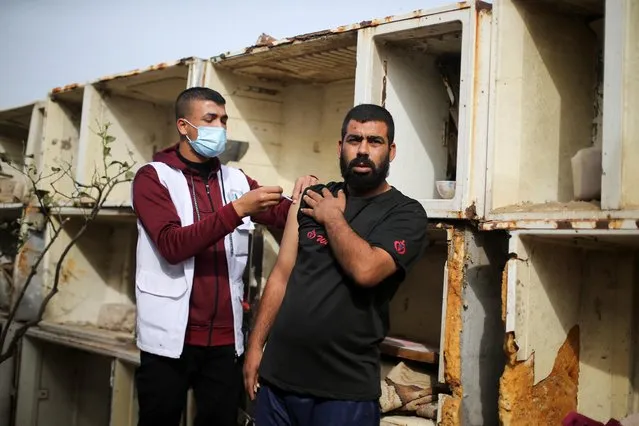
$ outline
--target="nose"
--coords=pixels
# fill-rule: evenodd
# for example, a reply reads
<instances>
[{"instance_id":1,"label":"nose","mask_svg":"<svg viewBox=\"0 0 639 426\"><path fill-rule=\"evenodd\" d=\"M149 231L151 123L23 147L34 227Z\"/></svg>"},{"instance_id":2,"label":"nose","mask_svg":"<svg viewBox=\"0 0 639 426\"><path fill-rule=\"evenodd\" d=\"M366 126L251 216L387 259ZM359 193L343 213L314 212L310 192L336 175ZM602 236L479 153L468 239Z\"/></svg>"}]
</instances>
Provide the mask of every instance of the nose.
<instances>
[{"instance_id":1,"label":"nose","mask_svg":"<svg viewBox=\"0 0 639 426\"><path fill-rule=\"evenodd\" d=\"M369 149L369 145L366 139L364 139L359 143L357 152L358 156L368 156L370 151Z\"/></svg>"}]
</instances>

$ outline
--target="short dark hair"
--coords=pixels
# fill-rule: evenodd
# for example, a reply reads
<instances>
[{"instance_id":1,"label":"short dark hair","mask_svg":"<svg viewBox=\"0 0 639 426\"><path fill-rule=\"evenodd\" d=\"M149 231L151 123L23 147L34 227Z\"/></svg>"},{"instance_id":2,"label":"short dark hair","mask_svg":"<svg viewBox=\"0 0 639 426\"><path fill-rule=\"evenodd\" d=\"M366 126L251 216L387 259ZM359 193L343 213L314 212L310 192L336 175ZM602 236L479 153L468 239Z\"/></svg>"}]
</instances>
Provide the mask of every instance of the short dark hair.
<instances>
[{"instance_id":1,"label":"short dark hair","mask_svg":"<svg viewBox=\"0 0 639 426\"><path fill-rule=\"evenodd\" d=\"M218 92L212 89L205 87L191 87L181 92L178 96L175 103L175 111L176 119L183 118L189 113L191 102L196 100L211 101L219 105L225 105L227 100Z\"/></svg>"},{"instance_id":2,"label":"short dark hair","mask_svg":"<svg viewBox=\"0 0 639 426\"><path fill-rule=\"evenodd\" d=\"M388 130L388 142L392 143L394 139L394 121L392 116L388 110L381 106L373 104L359 104L349 111L344 119L341 132L342 140L343 140L346 134L348 125L351 120L363 123L370 121L380 121L386 123Z\"/></svg>"}]
</instances>

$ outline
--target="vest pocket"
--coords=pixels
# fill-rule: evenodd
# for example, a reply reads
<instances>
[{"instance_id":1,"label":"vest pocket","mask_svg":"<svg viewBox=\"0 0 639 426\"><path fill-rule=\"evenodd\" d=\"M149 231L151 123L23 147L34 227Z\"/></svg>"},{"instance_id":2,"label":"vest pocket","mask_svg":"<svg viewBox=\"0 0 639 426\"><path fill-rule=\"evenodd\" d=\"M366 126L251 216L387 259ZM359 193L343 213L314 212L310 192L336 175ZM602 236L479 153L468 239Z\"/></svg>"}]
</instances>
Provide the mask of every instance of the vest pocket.
<instances>
[{"instance_id":1,"label":"vest pocket","mask_svg":"<svg viewBox=\"0 0 639 426\"><path fill-rule=\"evenodd\" d=\"M136 278L136 286L141 292L150 294L156 296L170 298L179 298L187 292L187 285L185 277L173 278L156 273L141 271Z\"/></svg>"}]
</instances>

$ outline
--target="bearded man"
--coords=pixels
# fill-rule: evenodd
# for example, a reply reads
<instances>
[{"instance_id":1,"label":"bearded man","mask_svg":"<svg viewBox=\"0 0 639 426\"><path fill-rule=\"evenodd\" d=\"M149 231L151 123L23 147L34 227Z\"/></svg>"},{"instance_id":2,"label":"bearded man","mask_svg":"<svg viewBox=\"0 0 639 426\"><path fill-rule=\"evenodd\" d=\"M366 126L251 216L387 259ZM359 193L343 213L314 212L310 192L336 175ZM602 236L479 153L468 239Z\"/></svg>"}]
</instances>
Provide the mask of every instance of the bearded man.
<instances>
[{"instance_id":1,"label":"bearded man","mask_svg":"<svg viewBox=\"0 0 639 426\"><path fill-rule=\"evenodd\" d=\"M389 328L389 303L407 273L423 253L427 242L427 215L420 203L404 195L385 181L396 152L393 117L385 108L371 104L363 104L350 109L344 120L337 152L344 181L315 185L306 189L298 208L290 208L276 264L267 281L249 343L244 369L245 386L252 400L257 394L256 422L259 426L300 425L365 426L380 425L380 372L379 347Z\"/></svg>"}]
</instances>

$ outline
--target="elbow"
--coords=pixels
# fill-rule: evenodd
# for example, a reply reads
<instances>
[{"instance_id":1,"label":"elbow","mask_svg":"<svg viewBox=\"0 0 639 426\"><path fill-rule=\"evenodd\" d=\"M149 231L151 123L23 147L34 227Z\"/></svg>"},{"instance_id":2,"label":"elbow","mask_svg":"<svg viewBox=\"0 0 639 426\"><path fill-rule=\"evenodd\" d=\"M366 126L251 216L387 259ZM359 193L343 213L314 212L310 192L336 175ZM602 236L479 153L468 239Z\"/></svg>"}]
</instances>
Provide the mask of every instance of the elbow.
<instances>
[{"instance_id":1,"label":"elbow","mask_svg":"<svg viewBox=\"0 0 639 426\"><path fill-rule=\"evenodd\" d=\"M282 270L281 266L276 263L274 267L265 284L265 289L270 288L285 289L287 285L290 274Z\"/></svg>"},{"instance_id":2,"label":"elbow","mask_svg":"<svg viewBox=\"0 0 639 426\"><path fill-rule=\"evenodd\" d=\"M171 265L176 265L184 261L181 257L177 256L177 254L171 251L161 250L160 249L160 254L161 254L165 261Z\"/></svg>"},{"instance_id":3,"label":"elbow","mask_svg":"<svg viewBox=\"0 0 639 426\"><path fill-rule=\"evenodd\" d=\"M164 260L171 265L176 265L184 261L185 259L177 250L173 249L171 244L167 244L164 240L159 240L157 246L157 250Z\"/></svg>"},{"instance_id":4,"label":"elbow","mask_svg":"<svg viewBox=\"0 0 639 426\"><path fill-rule=\"evenodd\" d=\"M368 288L373 287L379 284L382 280L375 272L374 268L367 266L362 267L358 268L353 272L352 277L354 281L358 286Z\"/></svg>"}]
</instances>

